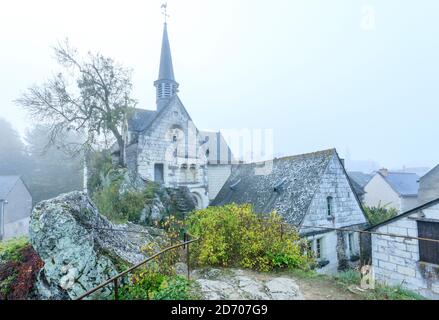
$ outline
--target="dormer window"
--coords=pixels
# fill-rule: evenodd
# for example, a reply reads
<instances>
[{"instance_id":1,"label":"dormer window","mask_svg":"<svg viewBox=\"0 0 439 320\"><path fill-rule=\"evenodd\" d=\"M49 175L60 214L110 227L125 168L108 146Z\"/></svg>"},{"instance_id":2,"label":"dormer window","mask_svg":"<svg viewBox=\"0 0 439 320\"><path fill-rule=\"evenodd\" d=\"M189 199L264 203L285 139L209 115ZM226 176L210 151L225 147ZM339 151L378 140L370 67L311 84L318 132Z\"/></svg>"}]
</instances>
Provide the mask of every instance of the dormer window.
<instances>
[{"instance_id":1,"label":"dormer window","mask_svg":"<svg viewBox=\"0 0 439 320\"><path fill-rule=\"evenodd\" d=\"M283 178L285 179L282 179L279 183L274 186L274 192L279 193L283 191L285 187L286 181L287 183L287 178Z\"/></svg>"},{"instance_id":2,"label":"dormer window","mask_svg":"<svg viewBox=\"0 0 439 320\"><path fill-rule=\"evenodd\" d=\"M233 191L236 191L239 184L240 184L241 180L240 178L238 181L230 185L230 189Z\"/></svg>"}]
</instances>

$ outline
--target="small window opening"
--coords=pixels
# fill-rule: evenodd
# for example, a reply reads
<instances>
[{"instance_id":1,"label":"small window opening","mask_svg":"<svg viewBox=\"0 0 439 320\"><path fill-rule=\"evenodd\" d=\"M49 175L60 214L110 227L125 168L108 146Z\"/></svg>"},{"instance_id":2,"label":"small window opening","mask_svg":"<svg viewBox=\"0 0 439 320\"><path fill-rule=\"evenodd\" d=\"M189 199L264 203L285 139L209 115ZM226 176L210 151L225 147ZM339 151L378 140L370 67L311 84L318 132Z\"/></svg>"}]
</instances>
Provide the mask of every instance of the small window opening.
<instances>
[{"instance_id":1,"label":"small window opening","mask_svg":"<svg viewBox=\"0 0 439 320\"><path fill-rule=\"evenodd\" d=\"M328 198L327 196L327 216L329 217L333 216L333 197L329 196Z\"/></svg>"}]
</instances>

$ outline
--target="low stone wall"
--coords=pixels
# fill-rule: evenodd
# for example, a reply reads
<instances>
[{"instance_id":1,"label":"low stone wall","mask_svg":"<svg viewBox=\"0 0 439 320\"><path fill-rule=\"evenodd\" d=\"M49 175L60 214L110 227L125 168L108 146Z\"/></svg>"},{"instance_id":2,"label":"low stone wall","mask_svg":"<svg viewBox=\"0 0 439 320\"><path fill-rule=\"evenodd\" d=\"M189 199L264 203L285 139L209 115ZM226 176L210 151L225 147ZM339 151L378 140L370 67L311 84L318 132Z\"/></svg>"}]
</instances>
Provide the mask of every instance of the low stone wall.
<instances>
[{"instance_id":1,"label":"low stone wall","mask_svg":"<svg viewBox=\"0 0 439 320\"><path fill-rule=\"evenodd\" d=\"M439 299L439 266L435 266L420 262L418 240L414 240L380 235L372 235L372 261L374 269L375 279L379 282L391 285L401 285L426 297L435 299ZM376 231L380 233L388 233L406 236L418 237L417 225L416 221L407 217L396 221L390 224L380 227Z\"/></svg>"}]
</instances>

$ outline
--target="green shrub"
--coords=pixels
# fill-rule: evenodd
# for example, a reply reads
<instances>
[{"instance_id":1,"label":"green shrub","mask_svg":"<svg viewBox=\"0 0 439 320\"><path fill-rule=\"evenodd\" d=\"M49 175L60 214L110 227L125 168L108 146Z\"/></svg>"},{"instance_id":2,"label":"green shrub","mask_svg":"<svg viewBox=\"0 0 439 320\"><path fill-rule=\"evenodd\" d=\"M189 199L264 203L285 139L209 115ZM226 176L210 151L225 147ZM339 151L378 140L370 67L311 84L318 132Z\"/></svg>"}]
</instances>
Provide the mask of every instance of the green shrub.
<instances>
[{"instance_id":1,"label":"green shrub","mask_svg":"<svg viewBox=\"0 0 439 320\"><path fill-rule=\"evenodd\" d=\"M151 203L154 199L157 188L155 184L151 183L142 191L130 191L120 194L120 188L122 181L121 177L117 178L107 186L103 187L95 192L92 197L100 213L104 215L115 223L126 223L127 221L138 222L142 211L146 205Z\"/></svg>"},{"instance_id":2,"label":"green shrub","mask_svg":"<svg viewBox=\"0 0 439 320\"><path fill-rule=\"evenodd\" d=\"M128 284L121 288L120 293L121 293L120 298L123 300L189 300L194 298L191 288L191 283L183 277L172 275L174 276L164 275L159 273L153 268L148 269L144 268L137 271L131 278L130 284Z\"/></svg>"},{"instance_id":3,"label":"green shrub","mask_svg":"<svg viewBox=\"0 0 439 320\"><path fill-rule=\"evenodd\" d=\"M284 222L278 214L273 213L266 217L262 217L254 213L250 205L239 206L234 204L221 207L212 207L198 211L190 215L187 222L189 232L196 237L201 237L200 241L191 245L192 259L198 266L239 267L254 269L260 271L269 271L277 268L310 269L314 262L313 256L307 249L307 241L300 238L298 232L292 228L286 228L281 226Z\"/></svg>"},{"instance_id":4,"label":"green shrub","mask_svg":"<svg viewBox=\"0 0 439 320\"><path fill-rule=\"evenodd\" d=\"M174 277L168 277L162 284L160 288L154 296L154 300L190 300L194 298L191 293L191 285L189 281L185 278L178 276Z\"/></svg>"},{"instance_id":5,"label":"green shrub","mask_svg":"<svg viewBox=\"0 0 439 320\"><path fill-rule=\"evenodd\" d=\"M379 205L378 207L364 207L365 214L369 221L371 225L376 225L387 220L392 218L398 215L398 213L396 209L392 208L387 208L389 207Z\"/></svg>"},{"instance_id":6,"label":"green shrub","mask_svg":"<svg viewBox=\"0 0 439 320\"><path fill-rule=\"evenodd\" d=\"M17 262L21 260L21 249L22 249L27 246L29 242L28 238L24 237L20 237L5 241L0 241L0 262L4 261L5 262L11 261L13 262Z\"/></svg>"}]
</instances>

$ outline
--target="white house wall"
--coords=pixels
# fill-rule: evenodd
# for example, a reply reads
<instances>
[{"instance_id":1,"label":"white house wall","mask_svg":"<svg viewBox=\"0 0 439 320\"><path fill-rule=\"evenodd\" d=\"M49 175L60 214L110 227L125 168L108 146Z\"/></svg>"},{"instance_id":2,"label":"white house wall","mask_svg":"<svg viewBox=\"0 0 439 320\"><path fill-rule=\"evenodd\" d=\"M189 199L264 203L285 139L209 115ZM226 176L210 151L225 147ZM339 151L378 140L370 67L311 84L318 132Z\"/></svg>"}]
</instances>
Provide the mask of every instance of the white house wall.
<instances>
[{"instance_id":1,"label":"white house wall","mask_svg":"<svg viewBox=\"0 0 439 320\"><path fill-rule=\"evenodd\" d=\"M362 210L345 175L344 170L340 163L336 155L330 162L322 178L320 185L308 210L308 213L303 222L302 226L314 226L334 228L340 228L365 224L367 222ZM337 256L337 247L340 244L335 232L329 232L324 235L325 249L325 253L330 264L324 268L324 272L336 272L339 265L339 260ZM333 218L328 217L327 206L327 197L333 197ZM303 235L312 232L322 232L322 229L316 228L302 228L300 230ZM359 248L359 237L355 237L356 244ZM338 247L341 251L345 251L346 247L342 248Z\"/></svg>"},{"instance_id":2,"label":"white house wall","mask_svg":"<svg viewBox=\"0 0 439 320\"><path fill-rule=\"evenodd\" d=\"M375 207L387 205L396 209L401 212L401 201L399 196L383 178L377 173L369 182L364 189L366 193L364 197L364 202L366 206L371 207Z\"/></svg>"},{"instance_id":3,"label":"white house wall","mask_svg":"<svg viewBox=\"0 0 439 320\"><path fill-rule=\"evenodd\" d=\"M32 208L32 198L28 190L24 184L21 179L20 179L8 195L6 199L9 203L4 206L4 238L6 239L20 236L28 234L29 219Z\"/></svg>"}]
</instances>

